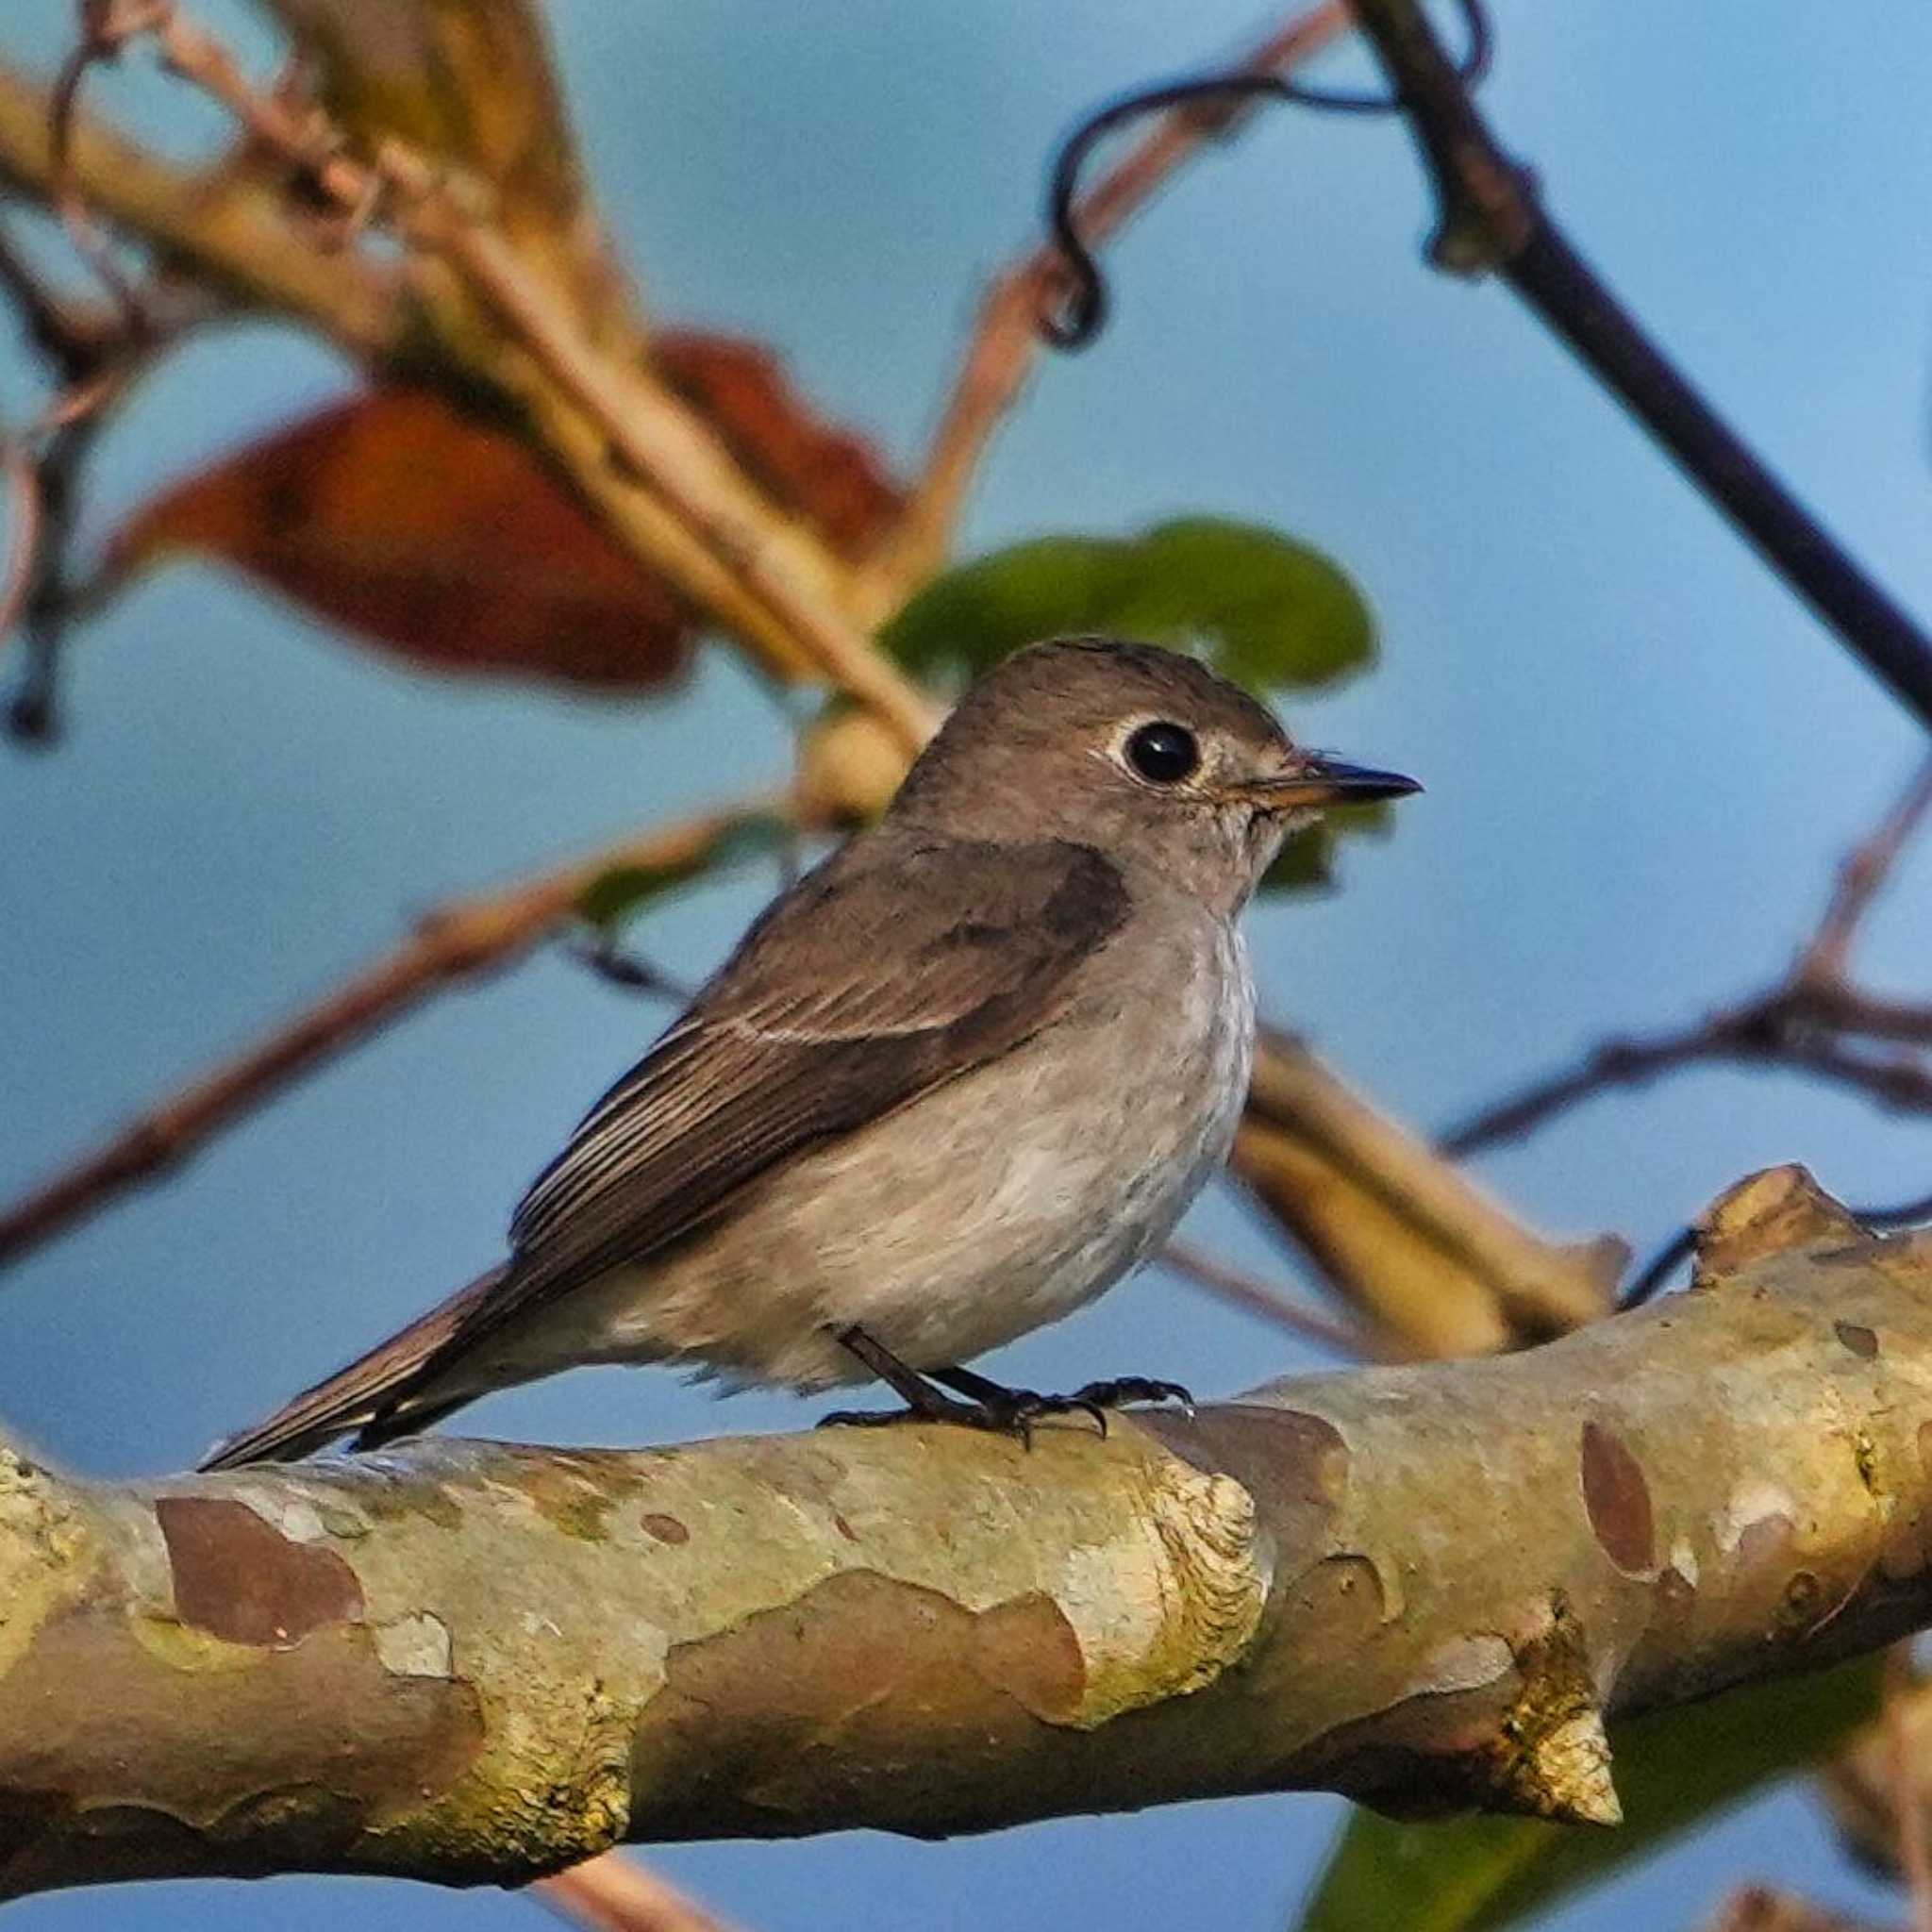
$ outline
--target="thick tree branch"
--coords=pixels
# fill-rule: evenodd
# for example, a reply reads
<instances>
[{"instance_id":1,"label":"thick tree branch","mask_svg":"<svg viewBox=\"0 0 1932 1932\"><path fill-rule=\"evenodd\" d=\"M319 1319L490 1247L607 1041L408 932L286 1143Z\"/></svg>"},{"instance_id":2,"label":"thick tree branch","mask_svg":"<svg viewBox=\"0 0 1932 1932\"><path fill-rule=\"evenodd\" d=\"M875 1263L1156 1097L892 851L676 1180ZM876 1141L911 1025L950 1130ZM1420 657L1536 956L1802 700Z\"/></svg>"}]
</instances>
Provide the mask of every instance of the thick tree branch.
<instances>
[{"instance_id":1,"label":"thick tree branch","mask_svg":"<svg viewBox=\"0 0 1932 1932\"><path fill-rule=\"evenodd\" d=\"M861 1824L927 1835L1233 1791L1324 1787L1396 1807L1454 1803L1602 1823L1618 1816L1604 1721L1875 1647L1932 1619L1932 1478L1921 1432L1932 1389L1932 1253L1924 1240L1871 1238L1790 1168L1740 1187L1708 1218L1697 1291L1519 1356L1287 1380L1203 1413L1041 1430L1034 1449L942 1425L727 1441L631 1454L553 1451L432 1439L380 1456L157 1483L80 1485L10 1453L0 1458L0 1893L160 1874L369 1870L450 1882L519 1882L627 1839L798 1835Z\"/></svg>"}]
</instances>

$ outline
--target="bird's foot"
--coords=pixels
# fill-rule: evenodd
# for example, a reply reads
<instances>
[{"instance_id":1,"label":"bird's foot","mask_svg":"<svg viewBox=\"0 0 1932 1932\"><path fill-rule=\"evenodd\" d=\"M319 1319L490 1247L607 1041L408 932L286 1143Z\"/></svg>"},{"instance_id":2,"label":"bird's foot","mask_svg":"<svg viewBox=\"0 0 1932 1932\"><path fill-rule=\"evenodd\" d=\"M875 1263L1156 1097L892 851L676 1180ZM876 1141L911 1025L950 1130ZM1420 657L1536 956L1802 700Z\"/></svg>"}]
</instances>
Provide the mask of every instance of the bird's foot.
<instances>
[{"instance_id":1,"label":"bird's foot","mask_svg":"<svg viewBox=\"0 0 1932 1932\"><path fill-rule=\"evenodd\" d=\"M1105 1408L1082 1395L1061 1396L989 1385L987 1393L958 1400L935 1391L901 1408L880 1411L836 1410L820 1419L819 1426L879 1426L910 1422L943 1422L986 1432L1017 1436L1027 1449L1031 1449L1033 1424L1041 1419L1071 1413L1091 1415L1103 1437L1108 1432Z\"/></svg>"},{"instance_id":2,"label":"bird's foot","mask_svg":"<svg viewBox=\"0 0 1932 1932\"><path fill-rule=\"evenodd\" d=\"M908 1423L942 1422L981 1429L996 1429L1002 1425L985 1406L975 1401L957 1400L935 1391L903 1407L882 1410L835 1410L818 1419L817 1427L876 1427Z\"/></svg>"},{"instance_id":3,"label":"bird's foot","mask_svg":"<svg viewBox=\"0 0 1932 1932\"><path fill-rule=\"evenodd\" d=\"M1191 1418L1194 1413L1194 1402L1189 1388L1176 1382L1141 1376L1124 1376L1087 1383L1069 1401L1104 1409L1124 1407L1131 1404L1174 1402Z\"/></svg>"},{"instance_id":4,"label":"bird's foot","mask_svg":"<svg viewBox=\"0 0 1932 1932\"><path fill-rule=\"evenodd\" d=\"M1066 1396L1007 1387L971 1370L952 1365L922 1374L904 1363L858 1327L850 1327L839 1332L838 1341L906 1400L906 1408L885 1411L836 1411L823 1418L819 1426L878 1426L908 1421L946 1422L989 1432L1017 1435L1030 1450L1035 1422L1075 1413L1091 1417L1101 1436L1108 1435L1108 1409L1141 1402L1176 1401L1192 1415L1192 1396L1181 1384L1136 1375L1092 1382ZM957 1393L947 1395L935 1382Z\"/></svg>"}]
</instances>

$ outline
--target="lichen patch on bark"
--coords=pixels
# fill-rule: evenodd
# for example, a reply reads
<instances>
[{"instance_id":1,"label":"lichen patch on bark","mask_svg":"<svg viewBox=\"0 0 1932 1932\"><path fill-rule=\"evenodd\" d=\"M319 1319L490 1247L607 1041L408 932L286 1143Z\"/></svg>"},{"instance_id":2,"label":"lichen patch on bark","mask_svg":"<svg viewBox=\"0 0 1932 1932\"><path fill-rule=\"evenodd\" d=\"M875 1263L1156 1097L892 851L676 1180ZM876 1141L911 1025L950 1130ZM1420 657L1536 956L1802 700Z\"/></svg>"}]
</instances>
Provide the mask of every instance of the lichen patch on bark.
<instances>
[{"instance_id":1,"label":"lichen patch on bark","mask_svg":"<svg viewBox=\"0 0 1932 1932\"><path fill-rule=\"evenodd\" d=\"M1498 1794L1511 1809L1569 1822L1608 1824L1622 1823L1622 1807L1611 1778L1610 1755L1587 1636L1560 1596L1550 1604L1547 1628L1540 1639L1518 1648L1515 1659L1522 1685L1489 1750Z\"/></svg>"},{"instance_id":2,"label":"lichen patch on bark","mask_svg":"<svg viewBox=\"0 0 1932 1932\"><path fill-rule=\"evenodd\" d=\"M416 1612L373 1626L376 1653L385 1669L397 1675L448 1677L452 1671L453 1646L449 1628L441 1619L427 1612Z\"/></svg>"},{"instance_id":3,"label":"lichen patch on bark","mask_svg":"<svg viewBox=\"0 0 1932 1932\"><path fill-rule=\"evenodd\" d=\"M1116 1541L1070 1549L1053 1594L1076 1634L1085 1665L1084 1694L1066 1721L1090 1727L1129 1710L1200 1689L1241 1655L1258 1626L1269 1583L1256 1547L1256 1499L1230 1474L1202 1472L1177 1457L1159 1453L1143 1465L1140 1509L1151 1532L1137 1550Z\"/></svg>"},{"instance_id":4,"label":"lichen patch on bark","mask_svg":"<svg viewBox=\"0 0 1932 1932\"><path fill-rule=\"evenodd\" d=\"M30 1459L0 1443L0 1679L26 1647L43 1617L71 1584L66 1574L79 1556L86 1533L63 1486Z\"/></svg>"}]
</instances>

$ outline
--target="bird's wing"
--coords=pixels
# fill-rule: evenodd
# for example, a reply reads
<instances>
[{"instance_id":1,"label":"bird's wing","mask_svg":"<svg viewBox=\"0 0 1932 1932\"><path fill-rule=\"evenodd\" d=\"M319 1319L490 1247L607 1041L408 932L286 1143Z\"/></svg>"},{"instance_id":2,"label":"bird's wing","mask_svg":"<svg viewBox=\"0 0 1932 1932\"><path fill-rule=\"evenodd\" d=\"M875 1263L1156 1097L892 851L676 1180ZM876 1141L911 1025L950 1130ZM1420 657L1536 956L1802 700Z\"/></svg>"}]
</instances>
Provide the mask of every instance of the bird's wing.
<instances>
[{"instance_id":1,"label":"bird's wing","mask_svg":"<svg viewBox=\"0 0 1932 1932\"><path fill-rule=\"evenodd\" d=\"M640 1262L699 1227L747 1183L814 1143L849 1132L1020 1044L1062 1011L1074 968L1122 924L1127 893L1117 869L1094 848L1057 841L1008 847L957 841L848 848L774 906L686 1014L588 1115L566 1148L531 1187L511 1223L511 1260L499 1287L475 1303L425 1369L425 1377L488 1331L621 1265Z\"/></svg>"}]
</instances>

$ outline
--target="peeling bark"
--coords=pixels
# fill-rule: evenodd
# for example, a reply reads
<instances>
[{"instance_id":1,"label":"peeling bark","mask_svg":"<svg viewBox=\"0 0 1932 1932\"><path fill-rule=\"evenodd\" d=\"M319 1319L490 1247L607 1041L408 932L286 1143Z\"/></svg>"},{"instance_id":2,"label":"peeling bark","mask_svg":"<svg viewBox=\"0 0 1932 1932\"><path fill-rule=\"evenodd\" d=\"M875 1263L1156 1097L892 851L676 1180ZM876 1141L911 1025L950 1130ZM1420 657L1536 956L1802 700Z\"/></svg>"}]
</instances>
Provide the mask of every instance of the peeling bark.
<instances>
[{"instance_id":1,"label":"peeling bark","mask_svg":"<svg viewBox=\"0 0 1932 1932\"><path fill-rule=\"evenodd\" d=\"M156 1483L83 1485L0 1448L0 1895L116 1877L327 1869L517 1884L625 1840L791 1835L866 1824L926 1836L1220 1793L1324 1787L1404 1811L1469 1805L1606 1824L1618 1816L1605 1719L1838 1659L1932 1621L1932 1237L1870 1238L1793 1169L1747 1181L1711 1211L1692 1291L1518 1356L1288 1379L1198 1414L1041 1428L1033 1449L944 1426L732 1440L618 1455L428 1439L377 1456Z\"/></svg>"}]
</instances>

